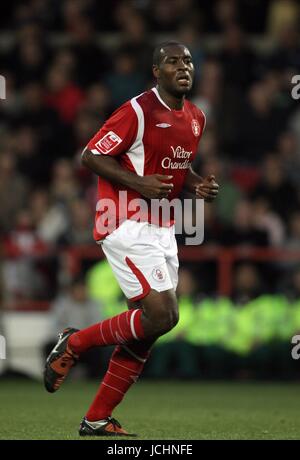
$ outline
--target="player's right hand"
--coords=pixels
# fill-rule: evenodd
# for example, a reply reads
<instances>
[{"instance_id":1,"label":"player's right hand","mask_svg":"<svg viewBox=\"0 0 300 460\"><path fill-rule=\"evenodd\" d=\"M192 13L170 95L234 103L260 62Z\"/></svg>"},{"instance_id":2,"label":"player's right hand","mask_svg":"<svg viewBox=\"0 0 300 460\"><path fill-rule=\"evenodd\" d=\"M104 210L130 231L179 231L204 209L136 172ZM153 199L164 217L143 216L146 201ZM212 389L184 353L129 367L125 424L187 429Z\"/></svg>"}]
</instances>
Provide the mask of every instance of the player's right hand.
<instances>
[{"instance_id":1,"label":"player's right hand","mask_svg":"<svg viewBox=\"0 0 300 460\"><path fill-rule=\"evenodd\" d=\"M158 199L167 198L172 191L175 186L171 183L167 183L167 181L170 181L174 176L155 174L154 175L142 176L138 176L137 185L133 188L140 193L145 197L149 199Z\"/></svg>"}]
</instances>

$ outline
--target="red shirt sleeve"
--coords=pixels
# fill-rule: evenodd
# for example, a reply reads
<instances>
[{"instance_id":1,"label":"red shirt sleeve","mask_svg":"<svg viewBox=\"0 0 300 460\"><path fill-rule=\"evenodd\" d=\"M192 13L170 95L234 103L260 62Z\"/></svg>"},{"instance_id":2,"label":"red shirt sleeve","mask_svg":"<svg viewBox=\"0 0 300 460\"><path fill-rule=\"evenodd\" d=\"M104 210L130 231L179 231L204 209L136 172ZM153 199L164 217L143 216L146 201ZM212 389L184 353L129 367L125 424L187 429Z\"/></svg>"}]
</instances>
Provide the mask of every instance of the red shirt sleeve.
<instances>
[{"instance_id":1,"label":"red shirt sleeve","mask_svg":"<svg viewBox=\"0 0 300 460\"><path fill-rule=\"evenodd\" d=\"M136 139L138 128L138 123L137 116L130 102L127 102L115 111L112 115L90 141L86 147L95 154L115 156L127 152Z\"/></svg>"}]
</instances>

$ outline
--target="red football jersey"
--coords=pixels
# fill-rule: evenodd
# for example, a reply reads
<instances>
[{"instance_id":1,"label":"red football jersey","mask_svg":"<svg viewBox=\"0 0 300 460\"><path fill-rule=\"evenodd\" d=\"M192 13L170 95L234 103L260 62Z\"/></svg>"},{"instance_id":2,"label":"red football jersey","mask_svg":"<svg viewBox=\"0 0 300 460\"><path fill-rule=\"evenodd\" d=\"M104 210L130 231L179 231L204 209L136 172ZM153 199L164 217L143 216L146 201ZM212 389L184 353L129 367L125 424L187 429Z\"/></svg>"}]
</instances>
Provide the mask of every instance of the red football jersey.
<instances>
[{"instance_id":1,"label":"red football jersey","mask_svg":"<svg viewBox=\"0 0 300 460\"><path fill-rule=\"evenodd\" d=\"M127 102L114 112L88 144L87 148L97 155L110 155L115 157L122 167L140 176L156 174L160 174L174 176L169 182L174 183L174 188L167 200L178 197L182 190L187 172L196 154L199 142L205 126L205 116L203 112L189 101L185 100L182 110L176 110L169 108L161 98L156 88L152 88ZM113 229L125 218L135 218L136 212L135 206L127 207L130 200L137 199L134 203L142 198L139 193L122 185L112 183L100 177L98 183L98 202L94 232L94 236L96 240L102 239ZM115 211L107 211L111 200L115 205ZM148 212L146 219L151 221L151 216ZM110 220L116 224L109 224ZM170 224L160 222L161 225ZM127 192L122 194L118 192Z\"/></svg>"}]
</instances>

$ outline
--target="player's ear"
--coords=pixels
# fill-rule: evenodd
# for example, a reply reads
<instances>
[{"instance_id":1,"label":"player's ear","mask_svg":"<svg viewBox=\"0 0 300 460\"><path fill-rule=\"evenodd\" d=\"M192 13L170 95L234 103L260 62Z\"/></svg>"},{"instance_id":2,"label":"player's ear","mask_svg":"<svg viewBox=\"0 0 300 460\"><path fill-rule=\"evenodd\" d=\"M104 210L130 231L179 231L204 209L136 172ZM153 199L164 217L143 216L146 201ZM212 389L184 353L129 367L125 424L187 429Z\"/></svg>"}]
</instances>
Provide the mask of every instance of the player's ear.
<instances>
[{"instance_id":1,"label":"player's ear","mask_svg":"<svg viewBox=\"0 0 300 460\"><path fill-rule=\"evenodd\" d=\"M155 63L152 67L153 74L156 79L159 78L160 74L160 72L159 68Z\"/></svg>"}]
</instances>

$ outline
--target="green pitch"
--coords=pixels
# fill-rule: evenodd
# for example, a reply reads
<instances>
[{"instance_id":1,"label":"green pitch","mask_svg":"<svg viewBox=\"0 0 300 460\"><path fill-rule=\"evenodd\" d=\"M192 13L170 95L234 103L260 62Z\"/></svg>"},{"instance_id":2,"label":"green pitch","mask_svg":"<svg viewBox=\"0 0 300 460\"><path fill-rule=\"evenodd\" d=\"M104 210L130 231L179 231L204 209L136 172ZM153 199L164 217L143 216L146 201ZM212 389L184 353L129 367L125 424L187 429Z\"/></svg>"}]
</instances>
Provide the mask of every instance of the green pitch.
<instances>
[{"instance_id":1,"label":"green pitch","mask_svg":"<svg viewBox=\"0 0 300 460\"><path fill-rule=\"evenodd\" d=\"M195 439L300 439L299 415L300 409L299 384L229 383L204 383L166 382L141 380L131 390L115 414L127 430L138 433L140 439L180 439L184 440ZM0 439L80 439L77 433L79 423L95 393L98 384L87 382L69 381L55 394L46 394L42 384L25 380L0 381Z\"/></svg>"}]
</instances>

